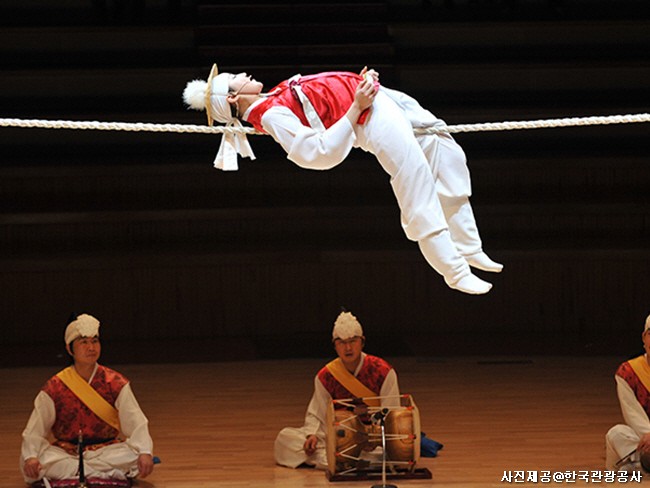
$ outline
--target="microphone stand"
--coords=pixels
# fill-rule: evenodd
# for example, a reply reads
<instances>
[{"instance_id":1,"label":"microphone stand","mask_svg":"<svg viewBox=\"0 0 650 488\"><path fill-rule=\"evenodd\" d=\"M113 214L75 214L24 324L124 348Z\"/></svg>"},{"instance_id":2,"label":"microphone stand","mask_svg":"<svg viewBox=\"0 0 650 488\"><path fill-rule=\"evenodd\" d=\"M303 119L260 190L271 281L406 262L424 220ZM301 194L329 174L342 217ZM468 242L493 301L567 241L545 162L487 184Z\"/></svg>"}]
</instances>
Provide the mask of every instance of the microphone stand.
<instances>
[{"instance_id":1,"label":"microphone stand","mask_svg":"<svg viewBox=\"0 0 650 488\"><path fill-rule=\"evenodd\" d=\"M382 410L374 414L372 418L379 422L381 430L382 448L382 481L381 485L377 484L372 486L371 488L397 488L397 486L390 484L386 484L386 447L385 424L385 417L388 415L389 411L387 408L382 408Z\"/></svg>"},{"instance_id":2,"label":"microphone stand","mask_svg":"<svg viewBox=\"0 0 650 488\"><path fill-rule=\"evenodd\" d=\"M79 479L78 488L88 488L86 483L84 467L83 456L83 437L82 432L83 431L79 430L78 439L77 450L79 462Z\"/></svg>"}]
</instances>

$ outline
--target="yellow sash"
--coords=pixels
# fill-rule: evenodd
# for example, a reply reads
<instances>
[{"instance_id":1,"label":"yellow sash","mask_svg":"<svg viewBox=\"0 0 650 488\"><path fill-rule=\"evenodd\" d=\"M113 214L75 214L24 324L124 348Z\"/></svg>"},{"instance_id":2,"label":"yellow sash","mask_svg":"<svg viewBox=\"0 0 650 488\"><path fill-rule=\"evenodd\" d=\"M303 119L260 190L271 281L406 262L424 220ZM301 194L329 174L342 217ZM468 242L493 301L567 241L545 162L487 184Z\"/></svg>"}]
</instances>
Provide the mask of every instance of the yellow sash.
<instances>
[{"instance_id":1,"label":"yellow sash","mask_svg":"<svg viewBox=\"0 0 650 488\"><path fill-rule=\"evenodd\" d=\"M71 366L57 373L57 376L84 404L100 418L115 429L120 430L120 425L118 411L110 404L87 382L79 375L73 366Z\"/></svg>"},{"instance_id":2,"label":"yellow sash","mask_svg":"<svg viewBox=\"0 0 650 488\"><path fill-rule=\"evenodd\" d=\"M650 366L647 361L645 355L643 355L633 359L628 361L628 362L636 374L639 379L647 390L650 391Z\"/></svg>"},{"instance_id":3,"label":"yellow sash","mask_svg":"<svg viewBox=\"0 0 650 488\"><path fill-rule=\"evenodd\" d=\"M367 397L375 397L379 395L371 390L362 383L352 374L345 367L340 358L337 358L329 363L328 363L326 367L333 376L338 381L349 391L356 397L363 398L365 403L370 406L380 406L380 399L365 399Z\"/></svg>"}]
</instances>

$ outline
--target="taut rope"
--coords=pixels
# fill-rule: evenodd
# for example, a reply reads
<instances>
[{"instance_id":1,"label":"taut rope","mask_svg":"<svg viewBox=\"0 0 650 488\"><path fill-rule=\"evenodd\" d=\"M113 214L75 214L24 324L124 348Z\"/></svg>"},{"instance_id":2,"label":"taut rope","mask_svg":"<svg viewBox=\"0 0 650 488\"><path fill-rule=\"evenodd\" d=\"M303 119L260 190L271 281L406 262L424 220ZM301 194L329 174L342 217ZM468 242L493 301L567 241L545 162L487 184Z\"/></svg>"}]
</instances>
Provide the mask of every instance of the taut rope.
<instances>
[{"instance_id":1,"label":"taut rope","mask_svg":"<svg viewBox=\"0 0 650 488\"><path fill-rule=\"evenodd\" d=\"M220 126L213 127L201 125L177 124L133 123L117 122L80 121L0 118L0 127L55 129L95 130L114 131L134 131L180 133L195 133L210 134L243 132L252 135L263 135L253 128L245 127L240 128ZM441 128L418 128L413 131L418 134L427 133L458 133L530 129L617 124L650 122L650 113L645 113L636 114L603 116L578 117L525 121L509 121L503 122L451 125Z\"/></svg>"}]
</instances>

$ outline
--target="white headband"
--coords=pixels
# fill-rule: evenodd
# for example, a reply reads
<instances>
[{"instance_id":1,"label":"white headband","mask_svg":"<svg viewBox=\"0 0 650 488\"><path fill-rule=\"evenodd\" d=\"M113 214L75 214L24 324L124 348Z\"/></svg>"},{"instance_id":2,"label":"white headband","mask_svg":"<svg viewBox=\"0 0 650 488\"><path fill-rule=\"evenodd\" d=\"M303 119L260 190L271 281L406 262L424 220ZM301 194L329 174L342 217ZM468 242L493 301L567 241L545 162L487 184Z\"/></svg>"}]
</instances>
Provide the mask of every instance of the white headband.
<instances>
[{"instance_id":1,"label":"white headband","mask_svg":"<svg viewBox=\"0 0 650 488\"><path fill-rule=\"evenodd\" d=\"M217 64L213 66L207 81L197 80L188 82L183 93L183 99L188 106L196 110L205 110L209 125L212 126L215 120L226 125L226 128L235 128L234 132L224 131L218 153L214 161L214 167L223 170L238 170L237 155L256 159L245 133L237 129L243 128L241 121L232 115L231 106L227 99L230 91L229 82L232 74L226 73L218 74Z\"/></svg>"},{"instance_id":2,"label":"white headband","mask_svg":"<svg viewBox=\"0 0 650 488\"><path fill-rule=\"evenodd\" d=\"M92 337L99 336L99 330L100 322L92 316L85 314L80 315L66 327L64 338L66 345L68 345L76 339L80 337Z\"/></svg>"},{"instance_id":3,"label":"white headband","mask_svg":"<svg viewBox=\"0 0 650 488\"><path fill-rule=\"evenodd\" d=\"M332 333L332 340L338 339L345 340L355 337L363 337L363 331L361 325L353 314L349 312L342 312L336 319Z\"/></svg>"},{"instance_id":4,"label":"white headband","mask_svg":"<svg viewBox=\"0 0 650 488\"><path fill-rule=\"evenodd\" d=\"M209 93L209 100L206 104L209 108L209 125L212 125L210 118L224 124L230 123L235 117L233 118L230 104L227 100L227 96L229 95L229 86L230 74L226 73L221 73L221 74L214 76L211 81L211 89Z\"/></svg>"}]
</instances>

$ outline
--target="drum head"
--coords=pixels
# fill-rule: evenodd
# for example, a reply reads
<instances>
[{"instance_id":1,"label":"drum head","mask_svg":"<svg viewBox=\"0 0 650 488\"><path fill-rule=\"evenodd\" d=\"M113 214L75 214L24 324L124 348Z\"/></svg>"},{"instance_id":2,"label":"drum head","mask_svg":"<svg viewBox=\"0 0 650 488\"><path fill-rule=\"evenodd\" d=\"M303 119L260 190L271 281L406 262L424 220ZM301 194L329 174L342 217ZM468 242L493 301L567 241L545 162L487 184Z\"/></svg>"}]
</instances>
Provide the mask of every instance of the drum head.
<instances>
[{"instance_id":1,"label":"drum head","mask_svg":"<svg viewBox=\"0 0 650 488\"><path fill-rule=\"evenodd\" d=\"M415 439L413 425L413 414L412 410L394 410L389 413L386 418L386 433L391 435L386 442L387 459L393 461L414 461L414 447Z\"/></svg>"}]
</instances>

